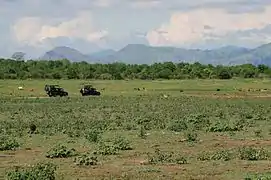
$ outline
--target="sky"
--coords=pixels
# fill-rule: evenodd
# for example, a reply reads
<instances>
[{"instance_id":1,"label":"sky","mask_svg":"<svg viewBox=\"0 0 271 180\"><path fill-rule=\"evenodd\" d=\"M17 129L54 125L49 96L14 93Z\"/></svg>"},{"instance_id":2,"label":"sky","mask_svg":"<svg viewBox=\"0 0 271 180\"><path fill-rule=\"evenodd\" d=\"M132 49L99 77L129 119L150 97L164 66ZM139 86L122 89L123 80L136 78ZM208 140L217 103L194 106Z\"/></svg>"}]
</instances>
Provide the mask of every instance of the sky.
<instances>
[{"instance_id":1,"label":"sky","mask_svg":"<svg viewBox=\"0 0 271 180\"><path fill-rule=\"evenodd\" d=\"M211 49L231 45L252 48L271 42L271 0L161 0L48 0L0 0L0 57L10 57L14 52L23 51L30 57L40 56L45 52L57 46L67 46L78 50L86 54L91 53L105 49L111 49L118 50L129 44L144 44L154 46L170 46L186 48L192 48Z\"/></svg>"}]
</instances>

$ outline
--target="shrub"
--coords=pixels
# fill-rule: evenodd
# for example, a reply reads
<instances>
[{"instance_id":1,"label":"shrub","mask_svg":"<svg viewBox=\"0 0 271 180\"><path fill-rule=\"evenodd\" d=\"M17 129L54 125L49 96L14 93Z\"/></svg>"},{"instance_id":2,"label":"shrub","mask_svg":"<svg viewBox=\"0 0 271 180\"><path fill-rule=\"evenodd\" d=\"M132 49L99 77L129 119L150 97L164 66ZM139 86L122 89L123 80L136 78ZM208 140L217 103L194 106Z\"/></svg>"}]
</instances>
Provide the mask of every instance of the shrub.
<instances>
[{"instance_id":1,"label":"shrub","mask_svg":"<svg viewBox=\"0 0 271 180\"><path fill-rule=\"evenodd\" d=\"M179 132L181 132L188 129L188 127L186 123L187 122L185 122L181 120L177 120L179 121L175 121L170 124L169 125L168 129L172 131Z\"/></svg>"},{"instance_id":2,"label":"shrub","mask_svg":"<svg viewBox=\"0 0 271 180\"><path fill-rule=\"evenodd\" d=\"M113 146L114 146L119 150L131 150L133 149L130 144L130 141L125 138L121 136L116 136L113 140Z\"/></svg>"},{"instance_id":3,"label":"shrub","mask_svg":"<svg viewBox=\"0 0 271 180\"><path fill-rule=\"evenodd\" d=\"M201 161L207 161L212 160L216 161L219 160L228 161L232 159L233 157L233 153L228 150L218 150L220 151L212 152L206 152L204 151L198 155L197 159Z\"/></svg>"},{"instance_id":4,"label":"shrub","mask_svg":"<svg viewBox=\"0 0 271 180\"><path fill-rule=\"evenodd\" d=\"M268 151L264 150L263 148L259 149L258 149L251 147L241 147L243 148L239 148L238 153L238 155L239 159L244 160L256 161L257 160L265 160L269 159L270 155Z\"/></svg>"},{"instance_id":5,"label":"shrub","mask_svg":"<svg viewBox=\"0 0 271 180\"><path fill-rule=\"evenodd\" d=\"M189 132L185 132L184 134L186 141L190 142L194 142L198 140L198 134L195 132L187 131Z\"/></svg>"},{"instance_id":6,"label":"shrub","mask_svg":"<svg viewBox=\"0 0 271 180\"><path fill-rule=\"evenodd\" d=\"M262 130L260 129L258 129L254 131L255 136L259 138L262 138L263 137L262 132Z\"/></svg>"},{"instance_id":7,"label":"shrub","mask_svg":"<svg viewBox=\"0 0 271 180\"><path fill-rule=\"evenodd\" d=\"M90 154L86 153L87 154L83 154L77 157L75 157L74 161L76 165L82 166L82 165L84 166L97 165L98 161L98 160L97 156L94 156Z\"/></svg>"},{"instance_id":8,"label":"shrub","mask_svg":"<svg viewBox=\"0 0 271 180\"><path fill-rule=\"evenodd\" d=\"M98 142L101 137L101 134L102 132L96 129L92 129L88 131L87 131L85 135L85 137L88 141L93 142Z\"/></svg>"},{"instance_id":9,"label":"shrub","mask_svg":"<svg viewBox=\"0 0 271 180\"><path fill-rule=\"evenodd\" d=\"M70 149L63 145L58 145L54 147L47 152L46 157L49 158L64 158L71 157L77 155L76 150L73 148Z\"/></svg>"},{"instance_id":10,"label":"shrub","mask_svg":"<svg viewBox=\"0 0 271 180\"><path fill-rule=\"evenodd\" d=\"M115 146L109 143L105 142L99 142L97 149L97 152L96 150L95 154L108 155L116 155L118 152L118 148Z\"/></svg>"},{"instance_id":11,"label":"shrub","mask_svg":"<svg viewBox=\"0 0 271 180\"><path fill-rule=\"evenodd\" d=\"M243 179L246 180L271 180L271 173L269 172L265 173L263 173L259 174L261 173L257 174L259 173L255 174L249 174Z\"/></svg>"},{"instance_id":12,"label":"shrub","mask_svg":"<svg viewBox=\"0 0 271 180\"><path fill-rule=\"evenodd\" d=\"M1 135L0 138L0 151L10 150L14 150L20 146L18 142L16 141L17 140L9 136L5 135Z\"/></svg>"},{"instance_id":13,"label":"shrub","mask_svg":"<svg viewBox=\"0 0 271 180\"><path fill-rule=\"evenodd\" d=\"M206 117L205 113L198 113L200 114L195 114L189 115L186 119L187 123L189 123L190 124L192 129L195 130L200 130L204 128L204 127L208 127L210 124L210 119Z\"/></svg>"},{"instance_id":14,"label":"shrub","mask_svg":"<svg viewBox=\"0 0 271 180\"><path fill-rule=\"evenodd\" d=\"M205 151L201 152L199 155L198 153L197 160L203 161L207 161L212 159L210 158L211 156L210 152L206 152Z\"/></svg>"},{"instance_id":15,"label":"shrub","mask_svg":"<svg viewBox=\"0 0 271 180\"><path fill-rule=\"evenodd\" d=\"M27 169L21 169L17 168L14 170L8 172L7 175L7 180L47 180L55 180L56 178L55 172L57 167L54 164L50 163L39 163Z\"/></svg>"},{"instance_id":16,"label":"shrub","mask_svg":"<svg viewBox=\"0 0 271 180\"><path fill-rule=\"evenodd\" d=\"M159 149L155 149L155 150L154 154L152 154L148 153L148 161L150 164L167 163L183 164L187 164L187 159L185 157L178 155L177 155L172 152L164 152Z\"/></svg>"},{"instance_id":17,"label":"shrub","mask_svg":"<svg viewBox=\"0 0 271 180\"><path fill-rule=\"evenodd\" d=\"M212 154L210 159L213 160L219 160L228 161L232 159L233 158L233 154L228 150L219 150L221 151L217 151L213 154Z\"/></svg>"},{"instance_id":18,"label":"shrub","mask_svg":"<svg viewBox=\"0 0 271 180\"><path fill-rule=\"evenodd\" d=\"M225 132L234 131L238 131L242 130L242 127L235 125L231 125L226 122L220 121L222 122L217 122L213 124L209 127L208 127L206 131L209 132Z\"/></svg>"},{"instance_id":19,"label":"shrub","mask_svg":"<svg viewBox=\"0 0 271 180\"><path fill-rule=\"evenodd\" d=\"M133 149L130 144L130 141L121 136L117 136L112 139L110 139L107 141L100 141L98 145L96 153L98 154L107 155L114 155L118 153L120 151L127 150L131 150Z\"/></svg>"}]
</instances>

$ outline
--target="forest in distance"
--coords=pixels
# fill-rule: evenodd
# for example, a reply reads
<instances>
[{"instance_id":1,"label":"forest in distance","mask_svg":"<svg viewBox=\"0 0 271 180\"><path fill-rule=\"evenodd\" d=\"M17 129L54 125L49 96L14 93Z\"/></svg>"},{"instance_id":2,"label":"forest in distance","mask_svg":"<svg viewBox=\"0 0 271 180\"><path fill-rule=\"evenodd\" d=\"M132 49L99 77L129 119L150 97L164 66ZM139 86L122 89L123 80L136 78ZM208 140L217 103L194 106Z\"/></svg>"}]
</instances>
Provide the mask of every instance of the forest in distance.
<instances>
[{"instance_id":1,"label":"forest in distance","mask_svg":"<svg viewBox=\"0 0 271 180\"><path fill-rule=\"evenodd\" d=\"M175 63L171 62L155 63L150 65L144 64L127 64L118 62L107 64L93 64L82 61L83 62L72 62L66 59L60 60L34 60L22 61L10 59L0 59L0 79L78 79L88 79L111 80L136 79L146 80L163 79L196 79L194 78L203 79L230 79L235 77L246 78L256 78L271 77L271 68L265 65L257 65L247 64L232 66L225 66L219 65L215 66L210 64L207 65L198 63L183 63L185 62Z\"/></svg>"}]
</instances>

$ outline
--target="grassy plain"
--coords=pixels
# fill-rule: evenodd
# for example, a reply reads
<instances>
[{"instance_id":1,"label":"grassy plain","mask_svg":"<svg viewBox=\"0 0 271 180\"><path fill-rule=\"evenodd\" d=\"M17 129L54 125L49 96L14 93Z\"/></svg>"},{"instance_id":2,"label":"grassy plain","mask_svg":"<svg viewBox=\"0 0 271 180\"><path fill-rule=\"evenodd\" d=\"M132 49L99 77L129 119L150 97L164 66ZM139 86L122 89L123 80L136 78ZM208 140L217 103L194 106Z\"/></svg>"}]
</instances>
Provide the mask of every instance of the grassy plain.
<instances>
[{"instance_id":1,"label":"grassy plain","mask_svg":"<svg viewBox=\"0 0 271 180\"><path fill-rule=\"evenodd\" d=\"M94 81L62 80L58 81L46 80L0 80L0 127L1 131L0 156L0 173L3 177L16 166L26 167L41 162L50 162L57 165L56 175L58 179L192 179L236 179L255 178L258 173L267 178L271 167L269 161L271 157L271 121L271 80L237 79L235 80L212 80L148 81ZM45 84L58 84L69 92L69 97L55 98L41 98L46 96L43 90ZM99 97L80 97L79 90L82 83L91 83L103 94ZM31 124L35 124L37 128L33 134L28 133ZM63 148L52 150L56 145L63 145ZM25 90L18 90L18 86L23 86ZM84 165L84 161L94 165ZM72 155L72 147L76 152Z\"/></svg>"}]
</instances>

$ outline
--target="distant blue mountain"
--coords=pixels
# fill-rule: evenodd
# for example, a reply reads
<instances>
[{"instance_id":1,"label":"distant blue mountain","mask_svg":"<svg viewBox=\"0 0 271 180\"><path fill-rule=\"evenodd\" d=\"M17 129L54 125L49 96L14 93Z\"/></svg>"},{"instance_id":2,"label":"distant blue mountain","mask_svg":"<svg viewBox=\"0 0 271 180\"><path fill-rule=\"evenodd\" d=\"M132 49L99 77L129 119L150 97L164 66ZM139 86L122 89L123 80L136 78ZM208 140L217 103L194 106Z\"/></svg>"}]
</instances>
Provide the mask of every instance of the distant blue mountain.
<instances>
[{"instance_id":1,"label":"distant blue mountain","mask_svg":"<svg viewBox=\"0 0 271 180\"><path fill-rule=\"evenodd\" d=\"M270 66L271 66L271 43L267 44L265 44L258 47L254 49L249 50L247 53L241 54L230 59L229 65L230 64L239 64L250 63L254 65L264 64Z\"/></svg>"},{"instance_id":2,"label":"distant blue mountain","mask_svg":"<svg viewBox=\"0 0 271 180\"><path fill-rule=\"evenodd\" d=\"M50 60L67 59L73 61L88 61L89 59L89 57L88 56L83 54L77 50L75 50L75 49L63 46L59 46L61 47L57 47L47 52L41 57L38 59L45 60Z\"/></svg>"},{"instance_id":3,"label":"distant blue mountain","mask_svg":"<svg viewBox=\"0 0 271 180\"><path fill-rule=\"evenodd\" d=\"M176 62L199 62L203 64L226 65L234 65L247 63L251 63L255 65L262 64L271 65L271 43L257 47L253 49L243 48L244 47L226 46L221 48L209 50L192 49L188 49L172 47L154 47L141 44L130 44L126 46L118 51L110 50L106 50L94 53L87 55L83 54L76 50L68 47L57 47L52 50L45 53L40 59L49 60L49 59L53 60L66 58L72 61L86 61L92 63L98 62L101 63L121 62L133 64L149 64L157 62L171 61Z\"/></svg>"},{"instance_id":4,"label":"distant blue mountain","mask_svg":"<svg viewBox=\"0 0 271 180\"><path fill-rule=\"evenodd\" d=\"M104 59L109 56L113 55L117 52L116 51L109 49L110 50L105 50L94 53L88 55L89 60L93 62L97 62L106 63Z\"/></svg>"}]
</instances>

